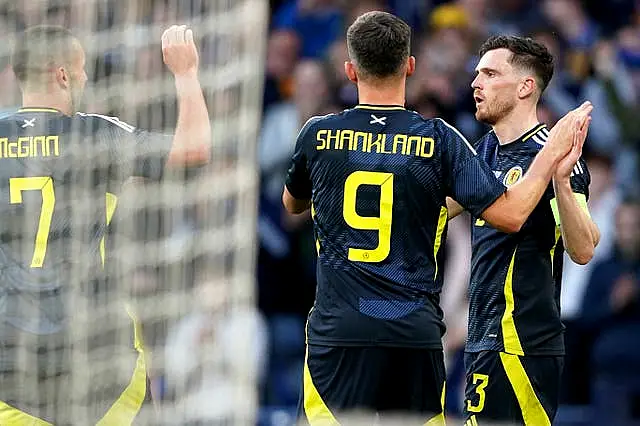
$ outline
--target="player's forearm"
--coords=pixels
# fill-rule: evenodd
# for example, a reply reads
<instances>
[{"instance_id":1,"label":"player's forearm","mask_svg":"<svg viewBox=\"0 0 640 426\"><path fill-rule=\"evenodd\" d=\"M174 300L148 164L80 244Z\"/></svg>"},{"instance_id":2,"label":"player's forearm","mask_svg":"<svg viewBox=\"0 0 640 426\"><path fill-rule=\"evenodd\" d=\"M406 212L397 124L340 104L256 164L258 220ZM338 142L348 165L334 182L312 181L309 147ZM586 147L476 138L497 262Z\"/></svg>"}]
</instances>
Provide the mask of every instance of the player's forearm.
<instances>
[{"instance_id":1,"label":"player's forearm","mask_svg":"<svg viewBox=\"0 0 640 426\"><path fill-rule=\"evenodd\" d=\"M210 160L211 150L211 126L208 112L201 86L196 74L187 75L175 77L178 105L178 119L172 147L167 164L184 165L198 165L206 163Z\"/></svg>"},{"instance_id":2,"label":"player's forearm","mask_svg":"<svg viewBox=\"0 0 640 426\"><path fill-rule=\"evenodd\" d=\"M592 258L594 253L596 240L593 234L593 222L577 201L568 180L554 181L553 184L560 219L563 242L565 249L571 258L575 263L583 265L589 262Z\"/></svg>"},{"instance_id":3,"label":"player's forearm","mask_svg":"<svg viewBox=\"0 0 640 426\"><path fill-rule=\"evenodd\" d=\"M504 232L518 232L524 224L539 202L547 188L558 160L557 155L549 150L542 149L538 154L521 180L512 186L493 204L483 212L482 218L498 229Z\"/></svg>"},{"instance_id":4,"label":"player's forearm","mask_svg":"<svg viewBox=\"0 0 640 426\"><path fill-rule=\"evenodd\" d=\"M310 208L311 204L311 200L305 199L298 199L292 196L286 186L283 190L282 201L285 208L289 213L294 214L299 214L303 213Z\"/></svg>"}]
</instances>

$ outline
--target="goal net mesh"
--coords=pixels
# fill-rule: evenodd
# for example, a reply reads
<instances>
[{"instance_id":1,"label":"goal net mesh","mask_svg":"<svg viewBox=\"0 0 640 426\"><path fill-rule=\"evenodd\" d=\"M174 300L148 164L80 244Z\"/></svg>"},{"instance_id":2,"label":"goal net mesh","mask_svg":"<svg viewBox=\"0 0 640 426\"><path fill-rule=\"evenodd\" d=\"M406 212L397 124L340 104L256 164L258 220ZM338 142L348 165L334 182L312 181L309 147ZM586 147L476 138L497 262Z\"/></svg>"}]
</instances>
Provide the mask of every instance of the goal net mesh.
<instances>
[{"instance_id":1,"label":"goal net mesh","mask_svg":"<svg viewBox=\"0 0 640 426\"><path fill-rule=\"evenodd\" d=\"M199 76L210 115L214 143L211 163L202 167L169 171L159 180L133 178L104 196L104 215L111 222L98 249L104 257L104 268L88 276L83 266L72 264L65 297L65 330L60 340L15 331L7 322L1 296L11 288L0 275L0 379L12 401L0 401L0 423L11 417L1 417L14 409L57 424L127 424L130 407L136 405L142 391L148 394L134 424L254 424L257 407L256 387L264 357L264 328L256 312L254 299L257 186L256 143L262 108L263 60L268 18L267 0L0 0L0 116L20 107L20 93L10 66L11 40L22 30L33 25L50 24L67 27L78 37L85 51L88 80L79 110L116 118L140 129L170 134L174 131L178 112L174 79L163 63L160 39L164 30L175 23L192 27L200 58ZM78 155L79 170L93 167L81 161L93 161L96 176L86 181L86 187L76 186L64 213L73 224L87 224L87 212L98 208L89 194L93 180L109 179L99 159L85 160ZM74 237L69 240L75 254L91 249ZM35 226L25 220L24 227Z\"/></svg>"}]
</instances>

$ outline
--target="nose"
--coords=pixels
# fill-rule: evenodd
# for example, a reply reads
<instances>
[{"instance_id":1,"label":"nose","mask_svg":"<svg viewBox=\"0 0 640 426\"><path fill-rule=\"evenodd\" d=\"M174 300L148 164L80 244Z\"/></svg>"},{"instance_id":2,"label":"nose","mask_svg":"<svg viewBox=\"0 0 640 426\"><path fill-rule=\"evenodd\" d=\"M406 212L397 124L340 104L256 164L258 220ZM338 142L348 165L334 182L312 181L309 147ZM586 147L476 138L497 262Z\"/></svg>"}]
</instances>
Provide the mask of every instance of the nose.
<instances>
[{"instance_id":1,"label":"nose","mask_svg":"<svg viewBox=\"0 0 640 426\"><path fill-rule=\"evenodd\" d=\"M481 91L480 76L479 74L478 74L471 83L471 87L475 90L476 89L480 89Z\"/></svg>"}]
</instances>

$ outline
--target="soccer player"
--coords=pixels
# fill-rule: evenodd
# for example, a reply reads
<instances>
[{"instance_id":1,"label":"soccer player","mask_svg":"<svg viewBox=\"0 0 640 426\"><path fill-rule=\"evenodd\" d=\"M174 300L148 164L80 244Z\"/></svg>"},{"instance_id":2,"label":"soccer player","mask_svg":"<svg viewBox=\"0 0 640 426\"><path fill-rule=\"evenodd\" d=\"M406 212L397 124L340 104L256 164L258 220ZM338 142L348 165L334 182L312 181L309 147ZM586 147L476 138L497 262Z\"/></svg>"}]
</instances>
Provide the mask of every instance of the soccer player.
<instances>
[{"instance_id":1,"label":"soccer player","mask_svg":"<svg viewBox=\"0 0 640 426\"><path fill-rule=\"evenodd\" d=\"M98 379L83 378L82 389L91 389L93 393L72 388L74 380L69 350L74 338L69 331L74 321L72 299L91 299L92 283L100 279L102 264L99 245L106 228L106 192L117 193L122 182L132 176L160 179L166 167L181 167L203 164L209 161L211 137L210 121L198 78L198 54L192 31L183 26L172 26L162 34L163 60L174 76L179 110L175 135L158 135L139 130L113 117L76 112L87 78L84 70L85 54L78 40L68 31L60 27L41 26L28 29L17 37L12 64L22 92L22 109L0 122L0 271L0 425L87 424L130 424L140 408L146 393L145 357L140 353L123 378L117 364L104 360L105 347L86 355L89 364L94 354L112 367ZM71 396L79 393L87 410L71 411ZM84 366L83 372L98 370L91 364ZM95 309L105 309L98 298ZM89 348L94 342L76 342ZM112 377L113 383L101 382Z\"/></svg>"},{"instance_id":2,"label":"soccer player","mask_svg":"<svg viewBox=\"0 0 640 426\"><path fill-rule=\"evenodd\" d=\"M515 231L535 207L551 179L554 165L570 151L577 122L586 120L591 107L587 104L563 117L520 184L507 191L461 134L441 119L428 120L405 108L405 79L415 70L415 58L410 55L411 28L398 17L382 12L370 12L358 17L346 32L350 59L345 65L347 77L358 85L359 105L344 112L311 119L301 128L283 193L283 204L290 213L301 213L310 208L313 218L318 256L316 301L308 319L303 393L300 406L310 424L337 424L344 412L358 409L383 413L409 413L417 416L421 423L440 424L444 421L442 402L445 375L441 339L444 329L438 296L442 285L442 244L446 235L447 218L446 195L451 195L475 215L504 230Z\"/></svg>"},{"instance_id":3,"label":"soccer player","mask_svg":"<svg viewBox=\"0 0 640 426\"><path fill-rule=\"evenodd\" d=\"M556 167L553 179L533 213L516 233L506 234L472 211L472 255L469 296L470 300L468 336L465 359L466 369L465 416L467 425L482 425L484 421L542 426L551 424L557 410L560 379L563 365L564 344L559 302L563 249L567 251L574 263L585 264L590 260L599 238L598 229L590 218L586 205L590 177L586 164L580 157L588 125L582 122L571 151ZM528 38L512 36L495 36L484 43L480 50L481 57L476 69L477 75L472 84L476 106L476 118L492 127L491 131L476 143L477 155L484 160L506 187L515 187L550 142L550 132L537 118L537 103L553 74L553 58L544 46ZM463 209L455 203L449 202L449 214L452 218Z\"/></svg>"}]
</instances>

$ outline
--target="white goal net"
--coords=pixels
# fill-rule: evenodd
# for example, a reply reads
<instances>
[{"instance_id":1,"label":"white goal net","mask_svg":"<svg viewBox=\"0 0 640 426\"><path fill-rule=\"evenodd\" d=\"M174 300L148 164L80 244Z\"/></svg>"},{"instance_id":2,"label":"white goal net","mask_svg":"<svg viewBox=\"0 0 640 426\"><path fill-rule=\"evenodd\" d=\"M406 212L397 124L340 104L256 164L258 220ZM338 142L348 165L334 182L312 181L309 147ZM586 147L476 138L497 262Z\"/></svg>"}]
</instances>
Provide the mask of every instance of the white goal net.
<instances>
[{"instance_id":1,"label":"white goal net","mask_svg":"<svg viewBox=\"0 0 640 426\"><path fill-rule=\"evenodd\" d=\"M26 277L65 279L64 288L34 288L33 283L13 282L0 269L0 424L13 426L79 424L130 425L132 408L140 407L133 424L173 425L190 424L256 424L257 386L265 353L264 329L254 302L257 171L255 153L262 106L263 63L268 17L267 0L0 0L0 118L21 108L19 86L11 66L12 41L27 27L44 24L68 27L84 47L88 80L78 110L103 120L156 133L173 134L178 114L175 80L162 61L161 34L174 23L192 28L200 59L199 76L210 115L213 147L210 164L194 168L167 169L159 179L132 178L112 183L111 166L86 150L75 155L67 176L53 179L56 196L48 201L47 187L20 187L21 201L14 199L14 187L1 183L0 213L12 216L14 230L0 236L1 261L23 265ZM26 183L35 178L28 171L56 160L38 158L38 144L26 147L27 159L11 158L12 135L0 134L0 168L24 167ZM40 214L36 250L40 249L43 235L49 244L42 266L37 264L33 243L34 213ZM64 307L56 321L43 317L48 297ZM102 268L89 267L79 259L94 249L104 260ZM44 120L36 108L22 113L19 123ZM61 266L46 266L55 259L66 259L67 251L82 254ZM98 210L110 223L107 229L91 225ZM15 326L14 313L34 325L33 329ZM49 213L46 206L52 206L48 235L40 233ZM24 250L10 251L20 234ZM72 190L58 188L66 178L73 182ZM104 188L104 200L96 201L95 188ZM50 320L54 326L48 330L42 325Z\"/></svg>"}]
</instances>

